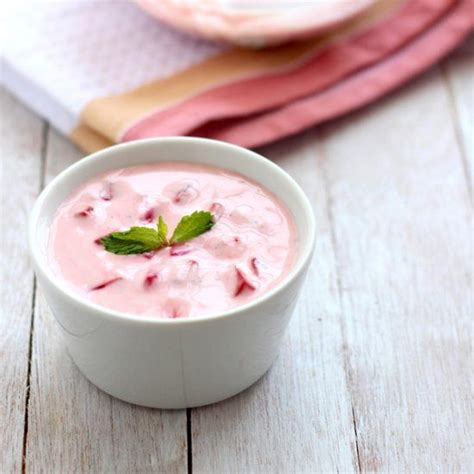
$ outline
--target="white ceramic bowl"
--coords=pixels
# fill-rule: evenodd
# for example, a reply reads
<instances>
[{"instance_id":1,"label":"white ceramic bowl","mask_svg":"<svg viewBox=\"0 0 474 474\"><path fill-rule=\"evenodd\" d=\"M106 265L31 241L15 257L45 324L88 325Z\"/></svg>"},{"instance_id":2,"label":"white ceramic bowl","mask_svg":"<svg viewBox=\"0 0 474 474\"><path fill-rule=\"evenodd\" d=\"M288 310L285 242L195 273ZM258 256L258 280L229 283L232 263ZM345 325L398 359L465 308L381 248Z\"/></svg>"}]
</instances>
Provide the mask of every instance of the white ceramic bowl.
<instances>
[{"instance_id":1,"label":"white ceramic bowl","mask_svg":"<svg viewBox=\"0 0 474 474\"><path fill-rule=\"evenodd\" d=\"M136 141L107 148L79 161L57 176L38 197L30 217L28 234L30 251L36 274L51 309L61 328L69 353L79 368L90 381L109 394L135 404L160 408L182 408L210 404L234 395L250 386L266 372L277 354L280 342L293 310L311 258L315 236L315 221L310 203L293 179L272 162L253 152L230 144L205 139L176 137ZM249 303L224 313L187 319L160 320L113 311L84 299L73 291L51 271L47 256L47 244L51 220L56 210L74 188L95 175L111 169L160 161L187 161L219 166L235 171L254 179L272 191L284 201L294 215L299 236L299 249L296 262L287 277L275 288Z\"/></svg>"}]
</instances>

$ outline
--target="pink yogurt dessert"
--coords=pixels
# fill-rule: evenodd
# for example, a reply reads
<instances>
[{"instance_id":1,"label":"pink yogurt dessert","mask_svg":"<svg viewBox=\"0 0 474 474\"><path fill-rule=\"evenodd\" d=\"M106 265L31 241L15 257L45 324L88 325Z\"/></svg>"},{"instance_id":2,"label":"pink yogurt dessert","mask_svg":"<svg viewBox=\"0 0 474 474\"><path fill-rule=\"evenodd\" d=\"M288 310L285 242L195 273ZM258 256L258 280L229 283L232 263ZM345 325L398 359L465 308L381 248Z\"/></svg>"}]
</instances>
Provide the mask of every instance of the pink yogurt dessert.
<instances>
[{"instance_id":1,"label":"pink yogurt dessert","mask_svg":"<svg viewBox=\"0 0 474 474\"><path fill-rule=\"evenodd\" d=\"M241 175L224 169L181 162L164 162L114 170L95 177L74 190L57 211L52 222L49 241L49 260L54 272L62 278L85 298L113 310L156 318L177 318L201 316L220 313L246 303L268 291L280 282L292 267L297 250L298 239L293 218L286 206L268 190ZM106 250L99 240L114 231L124 231L133 226L155 227L158 217L162 216L168 225L169 236L181 218L195 211L211 211L215 223L212 229L187 242L146 253L129 255L117 255Z\"/></svg>"}]
</instances>

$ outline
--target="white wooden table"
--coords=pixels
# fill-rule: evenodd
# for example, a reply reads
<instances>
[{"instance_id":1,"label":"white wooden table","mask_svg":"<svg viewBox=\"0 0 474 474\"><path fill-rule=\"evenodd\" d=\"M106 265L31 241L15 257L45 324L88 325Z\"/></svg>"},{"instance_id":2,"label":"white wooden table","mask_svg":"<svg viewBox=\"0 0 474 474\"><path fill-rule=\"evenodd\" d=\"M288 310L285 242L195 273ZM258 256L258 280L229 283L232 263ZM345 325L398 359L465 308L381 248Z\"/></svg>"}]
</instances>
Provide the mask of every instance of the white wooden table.
<instances>
[{"instance_id":1,"label":"white wooden table","mask_svg":"<svg viewBox=\"0 0 474 474\"><path fill-rule=\"evenodd\" d=\"M319 224L316 251L310 274L277 362L264 378L247 391L227 401L212 406L184 411L162 411L135 407L112 398L88 383L69 359L29 265L25 239L25 222L37 193L55 175L83 154L7 93L2 92L2 294L0 328L0 472L88 473L113 472L289 473L340 472L473 472L471 381L472 374L471 329L473 310L472 276L473 260L471 184L474 148L474 43L472 39L452 56L408 86L360 112L260 150L293 175L309 195Z\"/></svg>"}]
</instances>

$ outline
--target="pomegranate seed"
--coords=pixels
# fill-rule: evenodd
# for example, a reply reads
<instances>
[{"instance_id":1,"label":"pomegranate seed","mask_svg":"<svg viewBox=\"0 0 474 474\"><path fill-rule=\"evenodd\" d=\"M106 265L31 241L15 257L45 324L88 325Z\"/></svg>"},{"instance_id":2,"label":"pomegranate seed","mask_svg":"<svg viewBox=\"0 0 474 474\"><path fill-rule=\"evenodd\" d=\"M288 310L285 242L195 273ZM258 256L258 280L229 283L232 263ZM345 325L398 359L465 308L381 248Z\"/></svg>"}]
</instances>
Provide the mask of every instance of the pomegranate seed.
<instances>
[{"instance_id":1,"label":"pomegranate seed","mask_svg":"<svg viewBox=\"0 0 474 474\"><path fill-rule=\"evenodd\" d=\"M87 217L91 215L94 210L95 209L91 206L89 206L84 209L80 211L75 214L76 217Z\"/></svg>"},{"instance_id":2,"label":"pomegranate seed","mask_svg":"<svg viewBox=\"0 0 474 474\"><path fill-rule=\"evenodd\" d=\"M237 285L234 294L235 297L241 294L246 288L252 291L256 290L256 285L252 282L249 276L242 270L235 266L235 268L237 275Z\"/></svg>"},{"instance_id":3,"label":"pomegranate seed","mask_svg":"<svg viewBox=\"0 0 474 474\"><path fill-rule=\"evenodd\" d=\"M175 245L170 247L170 256L181 256L189 253L193 249L189 246L183 245Z\"/></svg>"},{"instance_id":4,"label":"pomegranate seed","mask_svg":"<svg viewBox=\"0 0 474 474\"><path fill-rule=\"evenodd\" d=\"M152 286L159 276L158 273L154 272L149 272L146 276L144 280L144 283L145 287L149 287Z\"/></svg>"},{"instance_id":5,"label":"pomegranate seed","mask_svg":"<svg viewBox=\"0 0 474 474\"><path fill-rule=\"evenodd\" d=\"M259 269L257 263L258 261L256 257L255 257L251 259L251 267L255 275L258 276L259 274Z\"/></svg>"},{"instance_id":6,"label":"pomegranate seed","mask_svg":"<svg viewBox=\"0 0 474 474\"><path fill-rule=\"evenodd\" d=\"M210 206L209 211L213 214L215 221L218 221L222 216L224 212L224 207L222 204L215 202Z\"/></svg>"},{"instance_id":7,"label":"pomegranate seed","mask_svg":"<svg viewBox=\"0 0 474 474\"><path fill-rule=\"evenodd\" d=\"M154 209L151 208L145 212L141 218L144 221L149 223L153 222L155 217L155 213Z\"/></svg>"},{"instance_id":8,"label":"pomegranate seed","mask_svg":"<svg viewBox=\"0 0 474 474\"><path fill-rule=\"evenodd\" d=\"M100 290L120 280L122 280L122 277L117 277L112 279L111 279L104 282L98 285L91 288L92 291L96 290Z\"/></svg>"}]
</instances>

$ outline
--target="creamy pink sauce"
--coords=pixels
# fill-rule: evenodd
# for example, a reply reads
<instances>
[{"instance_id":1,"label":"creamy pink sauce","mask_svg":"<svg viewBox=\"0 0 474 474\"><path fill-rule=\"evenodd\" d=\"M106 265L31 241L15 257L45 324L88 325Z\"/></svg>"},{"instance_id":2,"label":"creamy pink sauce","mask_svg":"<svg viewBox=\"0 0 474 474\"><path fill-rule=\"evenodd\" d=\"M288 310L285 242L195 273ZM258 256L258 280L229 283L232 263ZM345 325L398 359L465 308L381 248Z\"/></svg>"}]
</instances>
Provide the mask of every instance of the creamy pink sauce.
<instances>
[{"instance_id":1,"label":"creamy pink sauce","mask_svg":"<svg viewBox=\"0 0 474 474\"><path fill-rule=\"evenodd\" d=\"M216 314L244 304L268 291L284 278L293 265L298 245L294 220L286 206L269 191L241 175L220 168L173 162L118 169L95 177L76 189L58 209L53 219L49 241L49 260L54 272L62 278L84 297L98 304L118 311L157 318L177 318ZM151 253L131 255L116 255L105 250L98 240L111 232L126 230L132 226L154 226L159 215L163 216L168 225L169 237L181 217L197 210L210 210L215 217L216 223L211 230L179 246L167 247Z\"/></svg>"}]
</instances>

